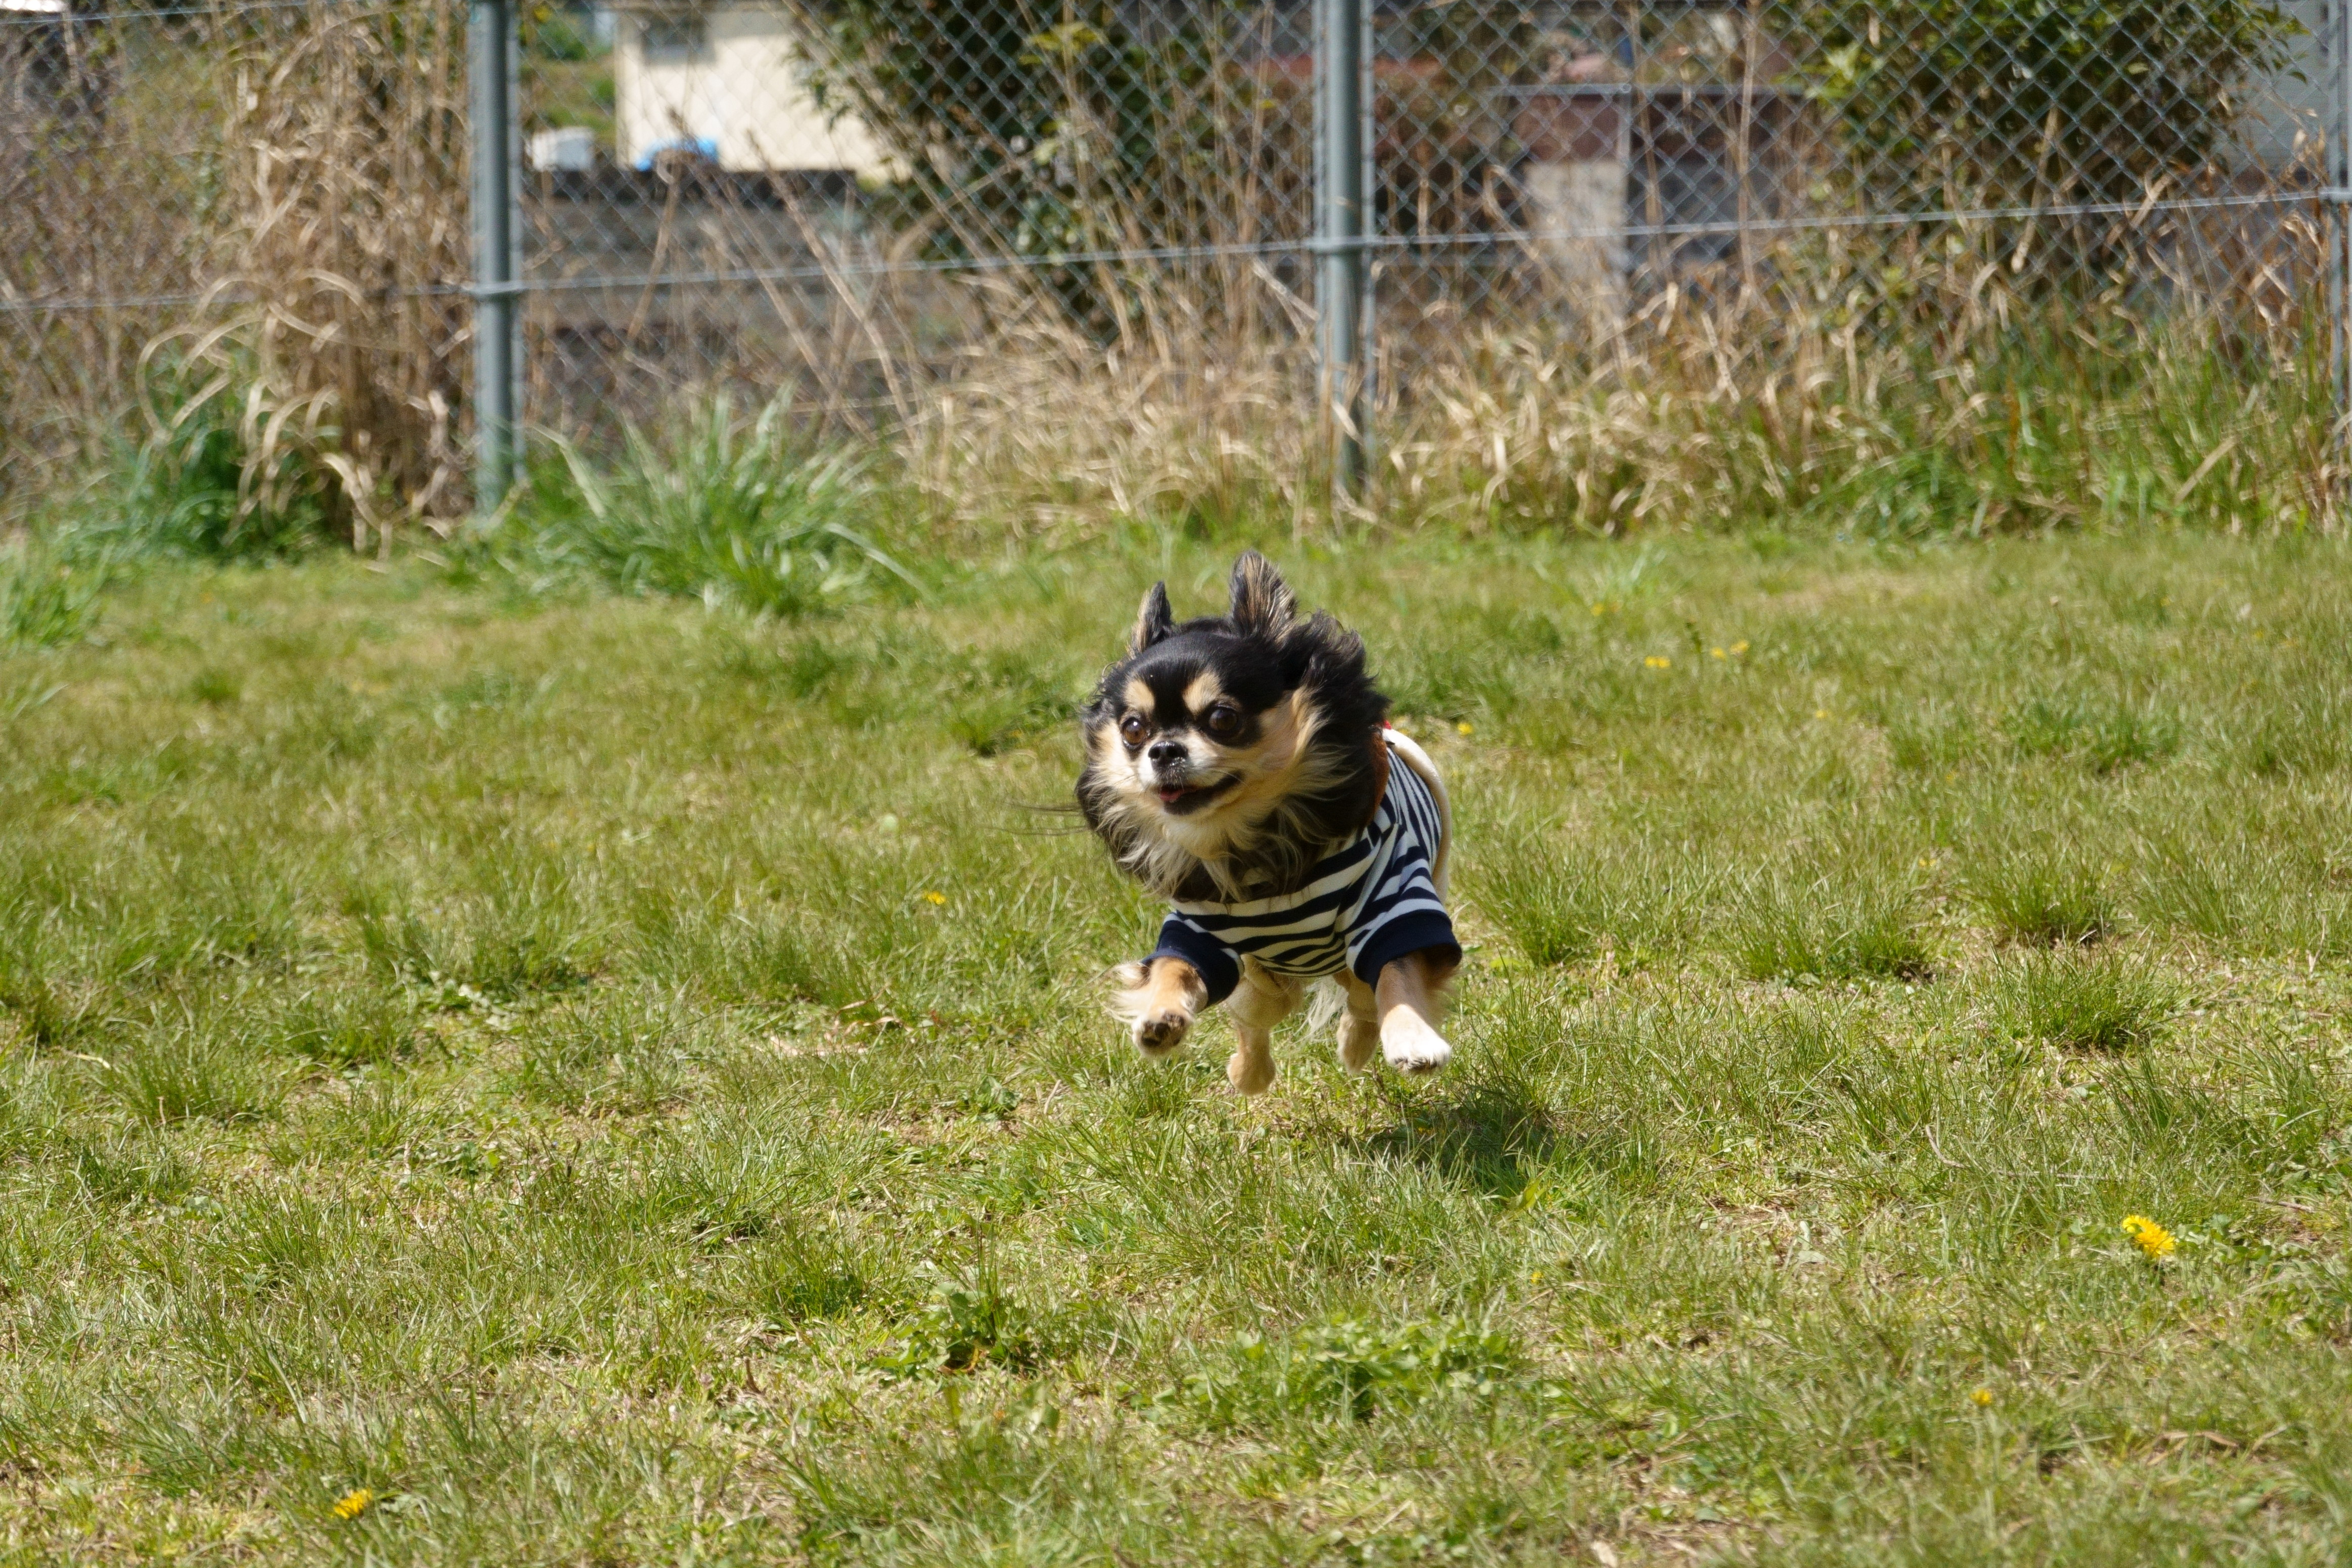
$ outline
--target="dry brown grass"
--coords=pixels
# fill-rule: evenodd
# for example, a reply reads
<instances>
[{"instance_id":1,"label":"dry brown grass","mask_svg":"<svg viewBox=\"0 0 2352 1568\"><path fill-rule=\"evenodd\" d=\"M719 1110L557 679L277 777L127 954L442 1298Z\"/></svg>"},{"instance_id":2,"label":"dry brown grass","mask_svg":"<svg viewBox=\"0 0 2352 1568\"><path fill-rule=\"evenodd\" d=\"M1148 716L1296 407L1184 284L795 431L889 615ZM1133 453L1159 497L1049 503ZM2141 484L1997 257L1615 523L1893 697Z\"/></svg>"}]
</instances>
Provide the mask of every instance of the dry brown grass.
<instances>
[{"instance_id":1,"label":"dry brown grass","mask_svg":"<svg viewBox=\"0 0 2352 1568\"><path fill-rule=\"evenodd\" d=\"M1064 536L1097 525L1108 516L1211 523L1244 515L1287 517L1296 530L1309 528L1322 510L1326 451L1311 410L1315 382L1310 318L1295 296L1265 273L1265 314L1285 319L1284 330L1253 335L1207 329L1208 308L1175 287L1157 290L1151 309L1133 309L1118 341L1099 345L1040 307L1020 311L1003 302L996 314L1013 323L995 341L965 353L955 375L919 409L908 430L911 473L938 512L959 525ZM1016 276L990 281L999 296L1013 296L1024 281Z\"/></svg>"},{"instance_id":2,"label":"dry brown grass","mask_svg":"<svg viewBox=\"0 0 2352 1568\"><path fill-rule=\"evenodd\" d=\"M191 128L216 122L222 80L200 50L159 25L119 25L103 57L89 58L87 86L104 94L103 118L63 105L0 126L0 506L21 501L88 458L132 408L131 390L142 350L155 336L190 316L190 299L217 277L219 226L209 174L217 142Z\"/></svg>"},{"instance_id":3,"label":"dry brown grass","mask_svg":"<svg viewBox=\"0 0 2352 1568\"><path fill-rule=\"evenodd\" d=\"M2119 522L2334 525L2342 463L2331 443L2324 350L2286 278L2322 277L2317 232L2293 222L2245 255L2204 246L2192 277L2173 235L2147 236L2146 279L2132 289L2050 288L2000 263L1981 234L1957 234L1939 256L1914 243L1785 249L1770 262L1783 287L1739 287L1728 277L1665 287L1614 328L1580 339L1500 322L1463 326L1423 357L1412 395L1388 409L1390 500L1412 517L1622 533L1664 519L1696 528L1810 517L1876 532L1996 531Z\"/></svg>"},{"instance_id":4,"label":"dry brown grass","mask_svg":"<svg viewBox=\"0 0 2352 1568\"><path fill-rule=\"evenodd\" d=\"M174 417L179 407L147 407L145 367L160 359L198 369L182 390L236 402L247 458L247 505L277 508L288 483L314 483L356 543L388 540L394 523L462 510L460 392L467 355L466 165L464 8L444 0L403 0L389 5L325 5L110 23L105 114L37 127L5 166L0 231L15 297L57 308L6 312L8 350L0 361L0 482L20 495L98 455L110 435Z\"/></svg>"},{"instance_id":5,"label":"dry brown grass","mask_svg":"<svg viewBox=\"0 0 2352 1568\"><path fill-rule=\"evenodd\" d=\"M257 483L278 471L268 455L282 441L297 442L335 477L355 549L373 536L387 548L395 521L456 515L465 507L463 436L456 424L468 359L470 305L456 289L471 273L467 215L466 10L445 0L364 9L322 0L278 23L292 36L252 36L231 58L239 86L226 136L236 180L228 193L236 271L223 286L250 297L252 306L198 341L202 351L234 343L254 357L244 416Z\"/></svg>"},{"instance_id":6,"label":"dry brown grass","mask_svg":"<svg viewBox=\"0 0 2352 1568\"><path fill-rule=\"evenodd\" d=\"M1622 318L1566 298L1469 310L1437 275L1391 291L1383 327L1379 482L1370 513L1390 526L1543 527L1615 534L1654 527L1802 522L1895 534L2131 523L2334 527L2340 463L2330 444L2323 351L2305 309L2322 251L2317 230L2297 218L2255 236L2193 233L2157 214L2134 238L2155 287L2053 290L2011 260L2017 237L1978 231L1788 241L1738 277L1691 275L1649 291ZM1206 526L1247 512L1307 530L1331 523L1324 492L1330 433L1312 406L1311 310L1260 268L1258 287L1286 309L1282 330L1247 338L1217 329L1234 312L1179 287L1160 287L1115 344L1100 347L1031 311L1025 328L979 350L915 423L916 472L943 514L969 525L1066 531L1118 516Z\"/></svg>"},{"instance_id":7,"label":"dry brown grass","mask_svg":"<svg viewBox=\"0 0 2352 1568\"><path fill-rule=\"evenodd\" d=\"M1378 486L1366 512L1329 512L1330 426L1318 406L1302 257L1267 252L1299 213L1295 121L1268 80L1214 72L1188 86L1175 120L1234 127L1169 197L1208 253L1181 260L955 274L873 267L918 261L930 238L982 256L1001 238L946 214L845 246L820 215L790 205L794 241L824 274L820 287L646 287L585 392L532 383L542 417L576 434L708 392L787 388L815 436L893 444L936 516L961 533L1071 535L1124 517L1187 527L1546 526L1600 532L1798 517L1882 528L1991 530L2114 520L2332 522L2336 482L2306 316L2322 246L2311 225L2144 214L2097 242L2138 262L2129 290L2041 287L2032 234L1961 229L1783 235L1716 276L1686 274L1616 303L1580 300L1532 255L1507 271L1512 297L1484 299L1444 251L1384 258ZM318 4L123 32L103 134L58 138L0 168L6 287L21 298L162 300L116 308L0 312L0 486L90 455L96 433L134 428L142 360L169 355L206 368L208 395L236 402L250 506L281 509L283 486L309 484L357 548L462 511L468 330L463 10L449 0ZM709 231L710 256L656 246L671 266L722 267L767 231L716 204L698 226L665 209L663 234ZM1080 204L1105 215L1104 246L1150 247L1135 193L1103 190Z\"/></svg>"}]
</instances>

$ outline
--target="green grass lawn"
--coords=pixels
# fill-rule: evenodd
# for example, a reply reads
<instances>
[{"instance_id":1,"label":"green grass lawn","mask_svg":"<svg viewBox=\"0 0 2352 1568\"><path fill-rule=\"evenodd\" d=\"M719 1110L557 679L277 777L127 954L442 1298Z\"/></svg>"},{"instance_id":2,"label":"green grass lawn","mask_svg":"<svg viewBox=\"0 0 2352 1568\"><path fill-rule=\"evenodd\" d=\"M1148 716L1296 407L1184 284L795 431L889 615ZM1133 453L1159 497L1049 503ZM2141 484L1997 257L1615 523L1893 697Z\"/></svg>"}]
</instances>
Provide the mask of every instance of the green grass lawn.
<instances>
[{"instance_id":1,"label":"green grass lawn","mask_svg":"<svg viewBox=\"0 0 2352 1568\"><path fill-rule=\"evenodd\" d=\"M408 568L160 569L110 592L89 640L0 656L0 1559L510 1563L2341 1562L2352 1548L2352 555L2337 545L2189 538L1892 549L1523 545L1276 553L1305 597L1357 625L1403 716L1454 781L1465 967L1443 1078L1349 1077L1294 1023L1267 1097L1227 1092L1221 1024L1173 1066L1144 1063L1102 1014L1095 977L1146 947L1157 917L1067 817L1073 700L1113 652L1159 558L1108 549L970 575L930 602L783 625L663 601L520 599ZM1177 549L1165 565L1181 612L1210 608L1230 553ZM2168 1227L2178 1248L2155 1261L2121 1228L2128 1214Z\"/></svg>"}]
</instances>

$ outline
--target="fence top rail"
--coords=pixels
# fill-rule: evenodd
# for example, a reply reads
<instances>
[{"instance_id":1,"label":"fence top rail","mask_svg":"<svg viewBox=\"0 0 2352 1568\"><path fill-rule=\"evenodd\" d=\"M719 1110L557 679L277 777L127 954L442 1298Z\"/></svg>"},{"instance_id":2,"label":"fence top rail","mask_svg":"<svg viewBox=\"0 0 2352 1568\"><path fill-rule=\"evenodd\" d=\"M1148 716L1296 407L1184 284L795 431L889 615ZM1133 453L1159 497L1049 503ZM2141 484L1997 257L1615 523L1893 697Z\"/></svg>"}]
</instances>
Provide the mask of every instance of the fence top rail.
<instances>
[{"instance_id":1,"label":"fence top rail","mask_svg":"<svg viewBox=\"0 0 2352 1568\"><path fill-rule=\"evenodd\" d=\"M415 9L409 0L219 0L215 3L173 5L98 11L74 10L63 0L0 0L0 28L52 28L139 22L186 22L226 18L255 12L317 11L385 12Z\"/></svg>"},{"instance_id":2,"label":"fence top rail","mask_svg":"<svg viewBox=\"0 0 2352 1568\"><path fill-rule=\"evenodd\" d=\"M1499 99L1535 99L1556 98L1601 98L1635 97L1700 99L1756 99L1806 96L1805 89L1786 88L1767 79L1749 84L1738 81L1664 82L1561 82L1499 85L1484 89L1491 96Z\"/></svg>"},{"instance_id":3,"label":"fence top rail","mask_svg":"<svg viewBox=\"0 0 2352 1568\"><path fill-rule=\"evenodd\" d=\"M833 262L814 265L537 277L488 285L459 279L365 293L378 298L461 297L493 298L544 292L829 280L1270 257L1331 251L1422 252L1580 241L1728 237L1757 233L2102 217L2149 218L2158 214L2304 204L2352 203L2352 188L2308 186L2256 193L2135 203L2103 203L1765 219L1624 225L1612 227L1535 227L1425 235L1367 235L1329 241L1311 237L1191 247L1145 247L906 261ZM143 308L186 305L236 307L260 302L251 292L212 290L133 296L31 297L0 299L0 314Z\"/></svg>"}]
</instances>

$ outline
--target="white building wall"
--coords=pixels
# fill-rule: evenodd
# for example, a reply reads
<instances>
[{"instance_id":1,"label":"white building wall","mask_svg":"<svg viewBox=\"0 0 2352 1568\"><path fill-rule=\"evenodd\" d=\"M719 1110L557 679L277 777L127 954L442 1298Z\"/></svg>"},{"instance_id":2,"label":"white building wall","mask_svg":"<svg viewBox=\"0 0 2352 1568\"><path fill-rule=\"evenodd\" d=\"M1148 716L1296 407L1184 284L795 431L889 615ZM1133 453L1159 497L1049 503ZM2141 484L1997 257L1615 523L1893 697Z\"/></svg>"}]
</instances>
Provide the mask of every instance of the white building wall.
<instances>
[{"instance_id":1,"label":"white building wall","mask_svg":"<svg viewBox=\"0 0 2352 1568\"><path fill-rule=\"evenodd\" d=\"M887 162L866 126L853 116L829 121L807 87L806 68L789 22L774 9L751 5L714 5L691 21L631 13L621 16L614 51L616 160L634 167L658 148L690 141L712 143L721 166L733 171L800 170L845 171L861 177L886 175Z\"/></svg>"}]
</instances>

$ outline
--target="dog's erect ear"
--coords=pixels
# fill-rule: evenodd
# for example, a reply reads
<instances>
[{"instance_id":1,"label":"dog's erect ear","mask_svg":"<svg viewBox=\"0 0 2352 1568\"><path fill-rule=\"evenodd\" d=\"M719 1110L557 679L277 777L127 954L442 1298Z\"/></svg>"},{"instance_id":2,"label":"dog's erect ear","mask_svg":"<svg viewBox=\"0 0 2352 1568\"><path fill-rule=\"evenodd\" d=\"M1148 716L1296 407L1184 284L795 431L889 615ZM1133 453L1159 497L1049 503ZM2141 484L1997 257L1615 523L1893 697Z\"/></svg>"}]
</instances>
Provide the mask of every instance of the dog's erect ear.
<instances>
[{"instance_id":1,"label":"dog's erect ear","mask_svg":"<svg viewBox=\"0 0 2352 1568\"><path fill-rule=\"evenodd\" d=\"M1278 637L1289 629L1295 617L1296 598L1271 562L1255 551L1246 551L1236 560L1232 576L1232 601L1230 617L1244 632L1259 632Z\"/></svg>"},{"instance_id":2,"label":"dog's erect ear","mask_svg":"<svg viewBox=\"0 0 2352 1568\"><path fill-rule=\"evenodd\" d=\"M1163 581L1154 585L1142 600L1131 635L1129 657L1138 655L1168 635L1173 630L1173 618Z\"/></svg>"}]
</instances>

